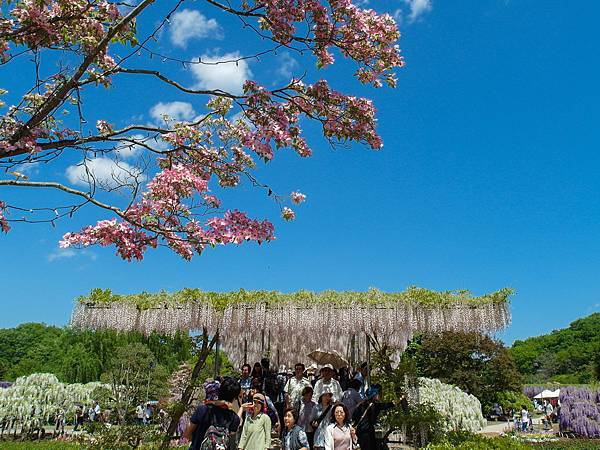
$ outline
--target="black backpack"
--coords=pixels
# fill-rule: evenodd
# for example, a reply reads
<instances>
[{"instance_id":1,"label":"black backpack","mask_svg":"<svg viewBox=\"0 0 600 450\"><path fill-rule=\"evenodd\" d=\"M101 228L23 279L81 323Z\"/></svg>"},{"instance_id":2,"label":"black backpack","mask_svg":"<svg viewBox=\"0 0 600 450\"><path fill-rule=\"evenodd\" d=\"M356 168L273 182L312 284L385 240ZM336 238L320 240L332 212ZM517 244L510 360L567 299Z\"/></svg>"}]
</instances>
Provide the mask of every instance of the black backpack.
<instances>
[{"instance_id":1,"label":"black backpack","mask_svg":"<svg viewBox=\"0 0 600 450\"><path fill-rule=\"evenodd\" d=\"M208 427L203 437L198 450L225 450L229 449L231 445L230 432L229 428L231 425L231 419L227 420L223 423L217 423L217 422L214 412L215 405L208 406L207 417Z\"/></svg>"}]
</instances>

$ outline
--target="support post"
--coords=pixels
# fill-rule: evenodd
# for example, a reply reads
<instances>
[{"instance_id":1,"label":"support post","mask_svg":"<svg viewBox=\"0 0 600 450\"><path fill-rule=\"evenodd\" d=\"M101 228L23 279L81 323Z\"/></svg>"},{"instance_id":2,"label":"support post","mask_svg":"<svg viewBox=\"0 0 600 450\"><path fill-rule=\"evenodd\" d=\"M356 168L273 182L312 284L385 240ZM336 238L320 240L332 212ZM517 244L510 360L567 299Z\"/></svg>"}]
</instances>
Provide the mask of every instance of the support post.
<instances>
[{"instance_id":1,"label":"support post","mask_svg":"<svg viewBox=\"0 0 600 450\"><path fill-rule=\"evenodd\" d=\"M247 339L245 336L244 341L244 358L243 360L244 364L247 364Z\"/></svg>"},{"instance_id":2,"label":"support post","mask_svg":"<svg viewBox=\"0 0 600 450\"><path fill-rule=\"evenodd\" d=\"M209 340L208 330L203 327L202 338L202 342L200 350L198 354L196 363L193 369L187 385L183 393L179 407L175 408L171 416L171 420L164 438L161 444L161 449L168 449L172 439L176 432L181 417L185 411L189 408L200 371L205 367L207 358L216 342L215 336Z\"/></svg>"},{"instance_id":3,"label":"support post","mask_svg":"<svg viewBox=\"0 0 600 450\"><path fill-rule=\"evenodd\" d=\"M370 339L368 333L365 333L366 341L366 347L367 369L367 377L366 381L369 386L371 385L371 350Z\"/></svg>"},{"instance_id":4,"label":"support post","mask_svg":"<svg viewBox=\"0 0 600 450\"><path fill-rule=\"evenodd\" d=\"M350 364L353 369L356 367L356 357L355 353L356 341L356 336L354 333L351 338L350 351Z\"/></svg>"},{"instance_id":5,"label":"support post","mask_svg":"<svg viewBox=\"0 0 600 450\"><path fill-rule=\"evenodd\" d=\"M218 331L215 337L216 340L215 345L215 353L214 372L215 370L214 378L217 379L219 375L220 371L219 356L219 344L220 346L219 338L219 334Z\"/></svg>"}]
</instances>

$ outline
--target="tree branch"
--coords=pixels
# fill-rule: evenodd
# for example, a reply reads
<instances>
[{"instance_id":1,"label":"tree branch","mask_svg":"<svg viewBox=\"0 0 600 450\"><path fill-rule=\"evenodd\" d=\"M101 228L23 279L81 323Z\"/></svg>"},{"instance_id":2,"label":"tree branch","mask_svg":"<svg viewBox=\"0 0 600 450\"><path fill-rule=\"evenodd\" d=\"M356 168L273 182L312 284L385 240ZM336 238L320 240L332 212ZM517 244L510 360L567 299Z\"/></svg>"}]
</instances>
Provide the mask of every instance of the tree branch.
<instances>
[{"instance_id":1,"label":"tree branch","mask_svg":"<svg viewBox=\"0 0 600 450\"><path fill-rule=\"evenodd\" d=\"M212 90L198 90L186 88L177 82L166 77L158 71L145 69L135 69L117 68L112 73L140 74L149 75L159 78L162 81L175 87L183 92L193 94L212 95L230 98L233 99L242 99L246 97L242 96L237 96L221 90L220 89Z\"/></svg>"},{"instance_id":2,"label":"tree branch","mask_svg":"<svg viewBox=\"0 0 600 450\"><path fill-rule=\"evenodd\" d=\"M79 196L85 199L89 202L99 207L112 211L123 219L127 220L123 212L118 208L101 202L94 198L92 194L72 188L56 182L36 182L30 181L8 180L0 180L0 186L13 186L22 187L45 188L55 189L74 195Z\"/></svg>"},{"instance_id":3,"label":"tree branch","mask_svg":"<svg viewBox=\"0 0 600 450\"><path fill-rule=\"evenodd\" d=\"M14 144L27 135L37 126L55 109L64 101L70 91L76 87L79 80L101 52L105 49L114 37L128 24L148 6L156 0L144 0L137 6L113 28L109 29L105 36L91 52L86 57L72 77L58 89L51 94L34 114L12 135L8 141L12 144Z\"/></svg>"}]
</instances>

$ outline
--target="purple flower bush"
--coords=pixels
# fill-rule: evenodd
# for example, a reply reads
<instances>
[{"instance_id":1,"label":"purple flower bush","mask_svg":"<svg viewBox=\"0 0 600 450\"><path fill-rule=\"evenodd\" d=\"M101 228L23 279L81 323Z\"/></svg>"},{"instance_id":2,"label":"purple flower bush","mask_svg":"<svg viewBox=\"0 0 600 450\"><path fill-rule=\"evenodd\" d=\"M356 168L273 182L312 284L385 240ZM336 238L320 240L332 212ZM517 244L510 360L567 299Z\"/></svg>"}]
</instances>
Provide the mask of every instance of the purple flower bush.
<instances>
[{"instance_id":1,"label":"purple flower bush","mask_svg":"<svg viewBox=\"0 0 600 450\"><path fill-rule=\"evenodd\" d=\"M523 394L528 397L528 398L533 399L534 396L542 392L542 391L547 388L543 386L527 386L523 387Z\"/></svg>"},{"instance_id":2,"label":"purple flower bush","mask_svg":"<svg viewBox=\"0 0 600 450\"><path fill-rule=\"evenodd\" d=\"M560 427L561 431L570 431L580 436L590 438L600 438L600 389L596 390L591 390L587 388L568 387L561 388L560 397L561 406L560 421Z\"/></svg>"}]
</instances>

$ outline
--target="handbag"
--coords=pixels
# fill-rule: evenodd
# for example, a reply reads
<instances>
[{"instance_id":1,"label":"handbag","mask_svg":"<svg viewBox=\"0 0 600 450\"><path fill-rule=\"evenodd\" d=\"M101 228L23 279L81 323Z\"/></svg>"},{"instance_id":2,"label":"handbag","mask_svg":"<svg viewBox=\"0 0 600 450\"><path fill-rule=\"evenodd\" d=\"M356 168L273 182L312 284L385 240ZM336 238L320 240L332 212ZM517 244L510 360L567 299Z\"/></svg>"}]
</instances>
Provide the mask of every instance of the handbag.
<instances>
[{"instance_id":1,"label":"handbag","mask_svg":"<svg viewBox=\"0 0 600 450\"><path fill-rule=\"evenodd\" d=\"M333 405L331 403L321 414L318 418L311 422L311 426L316 429L317 428L328 413L330 409L331 409ZM316 423L318 425L314 426L316 425L312 425Z\"/></svg>"}]
</instances>

